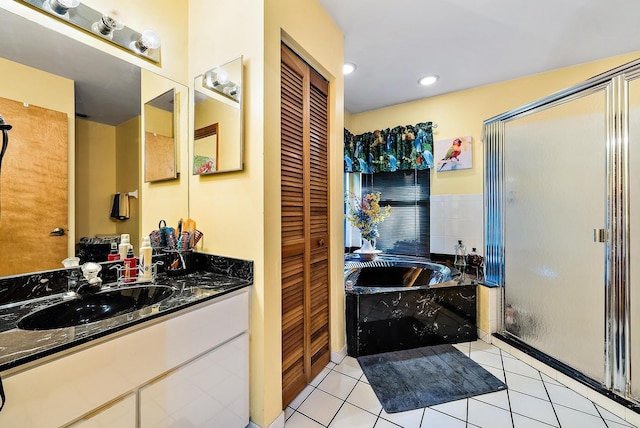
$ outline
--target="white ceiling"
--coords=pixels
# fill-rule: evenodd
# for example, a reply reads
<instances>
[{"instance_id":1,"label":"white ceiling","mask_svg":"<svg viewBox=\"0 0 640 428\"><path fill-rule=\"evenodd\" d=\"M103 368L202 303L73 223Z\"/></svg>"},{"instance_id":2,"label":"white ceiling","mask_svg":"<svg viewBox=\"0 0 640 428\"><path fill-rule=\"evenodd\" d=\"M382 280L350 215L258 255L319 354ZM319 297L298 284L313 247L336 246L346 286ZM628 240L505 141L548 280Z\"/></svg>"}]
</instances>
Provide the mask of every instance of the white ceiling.
<instances>
[{"instance_id":1,"label":"white ceiling","mask_svg":"<svg viewBox=\"0 0 640 428\"><path fill-rule=\"evenodd\" d=\"M345 62L354 62L358 68L353 74L345 76L345 109L352 114L501 81L640 50L640 0L392 0L318 0L343 32L345 39ZM435 86L419 87L417 79L429 73L441 76Z\"/></svg>"}]
</instances>

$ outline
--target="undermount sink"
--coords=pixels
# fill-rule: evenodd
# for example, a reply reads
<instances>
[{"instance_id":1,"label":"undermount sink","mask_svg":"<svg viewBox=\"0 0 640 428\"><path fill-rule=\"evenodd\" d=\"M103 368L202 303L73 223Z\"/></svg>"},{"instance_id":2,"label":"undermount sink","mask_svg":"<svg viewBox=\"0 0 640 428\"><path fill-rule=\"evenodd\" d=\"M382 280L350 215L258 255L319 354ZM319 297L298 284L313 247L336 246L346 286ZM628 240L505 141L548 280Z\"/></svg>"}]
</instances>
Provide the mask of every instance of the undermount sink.
<instances>
[{"instance_id":1,"label":"undermount sink","mask_svg":"<svg viewBox=\"0 0 640 428\"><path fill-rule=\"evenodd\" d=\"M17 327L24 330L45 330L69 327L86 324L129 313L154 305L172 296L175 290L171 287L160 285L147 285L143 286L134 286L102 291L94 294L81 295L71 300L60 302L33 312L18 320Z\"/></svg>"}]
</instances>

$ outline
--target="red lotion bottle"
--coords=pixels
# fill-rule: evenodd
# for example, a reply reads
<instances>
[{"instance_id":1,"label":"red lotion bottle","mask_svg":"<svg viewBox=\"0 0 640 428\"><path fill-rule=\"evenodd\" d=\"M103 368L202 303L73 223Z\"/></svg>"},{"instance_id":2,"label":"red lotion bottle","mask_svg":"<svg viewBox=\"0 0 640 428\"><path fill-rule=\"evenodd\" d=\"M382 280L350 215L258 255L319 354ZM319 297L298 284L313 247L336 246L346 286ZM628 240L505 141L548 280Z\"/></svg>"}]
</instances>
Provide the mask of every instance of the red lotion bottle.
<instances>
[{"instance_id":1,"label":"red lotion bottle","mask_svg":"<svg viewBox=\"0 0 640 428\"><path fill-rule=\"evenodd\" d=\"M127 253L127 257L124 260L124 282L126 283L135 282L137 278L137 261L135 256L133 252L133 247L130 245Z\"/></svg>"}]
</instances>

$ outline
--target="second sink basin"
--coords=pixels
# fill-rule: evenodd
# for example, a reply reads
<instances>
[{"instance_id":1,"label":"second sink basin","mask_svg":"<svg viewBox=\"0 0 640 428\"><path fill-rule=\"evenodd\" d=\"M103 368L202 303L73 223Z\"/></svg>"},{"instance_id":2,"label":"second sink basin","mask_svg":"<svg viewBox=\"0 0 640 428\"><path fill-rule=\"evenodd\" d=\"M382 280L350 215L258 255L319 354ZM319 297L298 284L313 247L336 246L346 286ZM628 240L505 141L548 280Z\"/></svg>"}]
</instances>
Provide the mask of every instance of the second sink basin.
<instances>
[{"instance_id":1,"label":"second sink basin","mask_svg":"<svg viewBox=\"0 0 640 428\"><path fill-rule=\"evenodd\" d=\"M94 294L81 295L73 300L63 301L33 312L20 319L17 324L18 328L25 330L45 330L82 325L133 312L158 303L172 296L175 290L171 287L160 285L146 285L142 286L134 286L102 291Z\"/></svg>"}]
</instances>

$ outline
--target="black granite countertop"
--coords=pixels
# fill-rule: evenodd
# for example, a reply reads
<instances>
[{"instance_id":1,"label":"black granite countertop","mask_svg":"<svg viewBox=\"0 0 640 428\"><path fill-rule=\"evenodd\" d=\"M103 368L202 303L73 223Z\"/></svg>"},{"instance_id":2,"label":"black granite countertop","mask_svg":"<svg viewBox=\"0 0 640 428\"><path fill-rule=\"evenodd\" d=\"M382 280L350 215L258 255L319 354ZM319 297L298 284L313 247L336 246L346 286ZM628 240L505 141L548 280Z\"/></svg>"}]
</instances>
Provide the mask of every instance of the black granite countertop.
<instances>
[{"instance_id":1,"label":"black granite countertop","mask_svg":"<svg viewBox=\"0 0 640 428\"><path fill-rule=\"evenodd\" d=\"M159 275L156 282L159 285L167 285L175 288L175 292L171 297L156 304L136 311L87 324L72 327L47 330L24 330L17 328L16 323L27 314L63 300L62 294L58 293L44 298L27 300L23 303L18 302L4 307L0 306L0 372L37 360L148 321L159 318L195 305L233 292L252 285L251 280L205 270L178 277L171 277L164 274Z\"/></svg>"}]
</instances>

